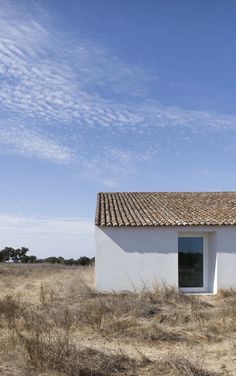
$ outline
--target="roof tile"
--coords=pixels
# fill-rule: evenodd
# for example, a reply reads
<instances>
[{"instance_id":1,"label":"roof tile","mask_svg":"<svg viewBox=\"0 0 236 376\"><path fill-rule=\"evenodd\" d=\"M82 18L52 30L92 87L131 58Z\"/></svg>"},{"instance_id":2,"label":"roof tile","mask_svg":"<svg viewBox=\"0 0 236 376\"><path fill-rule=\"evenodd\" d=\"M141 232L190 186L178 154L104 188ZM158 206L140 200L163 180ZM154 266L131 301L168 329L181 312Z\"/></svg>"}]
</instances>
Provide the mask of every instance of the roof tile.
<instances>
[{"instance_id":1,"label":"roof tile","mask_svg":"<svg viewBox=\"0 0 236 376\"><path fill-rule=\"evenodd\" d=\"M236 192L123 192L105 193L98 193L95 224L99 226L170 226L211 225L236 225Z\"/></svg>"}]
</instances>

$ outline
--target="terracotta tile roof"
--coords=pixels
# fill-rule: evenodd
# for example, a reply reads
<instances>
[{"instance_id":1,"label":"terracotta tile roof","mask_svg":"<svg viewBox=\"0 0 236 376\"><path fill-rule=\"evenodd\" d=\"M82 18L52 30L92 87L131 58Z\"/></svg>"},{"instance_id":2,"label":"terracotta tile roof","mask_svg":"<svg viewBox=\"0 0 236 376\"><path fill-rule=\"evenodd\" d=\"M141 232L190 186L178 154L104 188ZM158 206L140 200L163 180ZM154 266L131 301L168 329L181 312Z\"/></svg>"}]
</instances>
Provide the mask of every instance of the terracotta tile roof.
<instances>
[{"instance_id":1,"label":"terracotta tile roof","mask_svg":"<svg viewBox=\"0 0 236 376\"><path fill-rule=\"evenodd\" d=\"M120 192L116 193L98 193L97 200L97 206L95 224L99 226L165 226L196 225L236 225L236 192Z\"/></svg>"}]
</instances>

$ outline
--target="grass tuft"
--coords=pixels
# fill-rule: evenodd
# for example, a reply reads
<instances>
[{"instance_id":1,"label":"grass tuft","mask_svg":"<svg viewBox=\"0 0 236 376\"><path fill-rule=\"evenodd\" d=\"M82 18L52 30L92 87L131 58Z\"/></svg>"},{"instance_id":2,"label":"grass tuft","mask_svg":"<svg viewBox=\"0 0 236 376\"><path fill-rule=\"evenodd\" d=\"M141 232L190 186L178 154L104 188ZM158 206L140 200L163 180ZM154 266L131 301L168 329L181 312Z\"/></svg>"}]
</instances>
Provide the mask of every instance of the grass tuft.
<instances>
[{"instance_id":1,"label":"grass tuft","mask_svg":"<svg viewBox=\"0 0 236 376\"><path fill-rule=\"evenodd\" d=\"M220 291L218 295L209 297L186 296L174 288L163 285L154 285L151 291L145 288L141 292L99 293L93 287L93 268L63 267L56 265L0 265L0 359L1 357L0 374L15 376L92 376L134 375L167 376L232 376L236 374L235 358L236 314L236 292L232 289ZM196 352L199 360L193 361ZM170 349L175 355L169 355Z\"/></svg>"}]
</instances>

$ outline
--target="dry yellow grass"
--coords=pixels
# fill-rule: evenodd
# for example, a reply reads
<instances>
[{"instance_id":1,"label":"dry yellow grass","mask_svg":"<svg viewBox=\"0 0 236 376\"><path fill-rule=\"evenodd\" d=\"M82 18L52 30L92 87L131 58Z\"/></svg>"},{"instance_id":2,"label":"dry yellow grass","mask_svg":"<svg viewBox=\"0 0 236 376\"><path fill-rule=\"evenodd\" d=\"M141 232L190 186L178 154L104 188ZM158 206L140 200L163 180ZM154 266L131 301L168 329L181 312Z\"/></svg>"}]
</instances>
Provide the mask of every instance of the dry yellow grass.
<instances>
[{"instance_id":1,"label":"dry yellow grass","mask_svg":"<svg viewBox=\"0 0 236 376\"><path fill-rule=\"evenodd\" d=\"M153 291L144 291L140 293L100 294L93 289L94 268L74 267L55 265L0 265L0 376L54 376L58 375L71 376L145 375L158 376L197 376L236 375L236 292L232 290L221 291L217 296L194 297L182 295L172 288L156 286Z\"/></svg>"}]
</instances>

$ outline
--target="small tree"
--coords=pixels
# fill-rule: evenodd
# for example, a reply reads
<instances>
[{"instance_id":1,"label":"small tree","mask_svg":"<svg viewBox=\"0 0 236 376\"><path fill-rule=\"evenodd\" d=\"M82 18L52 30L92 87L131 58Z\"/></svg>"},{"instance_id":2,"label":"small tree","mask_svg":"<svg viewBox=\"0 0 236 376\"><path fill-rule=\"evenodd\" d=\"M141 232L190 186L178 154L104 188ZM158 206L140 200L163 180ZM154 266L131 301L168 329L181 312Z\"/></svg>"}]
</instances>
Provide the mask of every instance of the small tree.
<instances>
[{"instance_id":1,"label":"small tree","mask_svg":"<svg viewBox=\"0 0 236 376\"><path fill-rule=\"evenodd\" d=\"M58 257L58 262L61 264L65 264L65 259L61 256Z\"/></svg>"},{"instance_id":2,"label":"small tree","mask_svg":"<svg viewBox=\"0 0 236 376\"><path fill-rule=\"evenodd\" d=\"M16 263L21 262L27 257L26 254L29 250L28 248L24 247L19 248L15 249L12 247L5 247L4 249L0 251L0 262L8 262L8 261Z\"/></svg>"},{"instance_id":3,"label":"small tree","mask_svg":"<svg viewBox=\"0 0 236 376\"><path fill-rule=\"evenodd\" d=\"M10 258L10 254L13 248L11 247L5 247L4 249L0 251L0 262L5 262L9 261Z\"/></svg>"},{"instance_id":4,"label":"small tree","mask_svg":"<svg viewBox=\"0 0 236 376\"><path fill-rule=\"evenodd\" d=\"M84 256L81 257L76 261L77 265L83 265L81 266L89 265L90 263L90 259L88 257Z\"/></svg>"},{"instance_id":5,"label":"small tree","mask_svg":"<svg viewBox=\"0 0 236 376\"><path fill-rule=\"evenodd\" d=\"M74 265L75 264L75 260L72 258L68 259L65 259L65 265Z\"/></svg>"},{"instance_id":6,"label":"small tree","mask_svg":"<svg viewBox=\"0 0 236 376\"><path fill-rule=\"evenodd\" d=\"M44 261L47 263L55 264L60 262L59 261L57 257L53 256L46 258Z\"/></svg>"},{"instance_id":7,"label":"small tree","mask_svg":"<svg viewBox=\"0 0 236 376\"><path fill-rule=\"evenodd\" d=\"M21 263L35 263L37 261L37 257L33 255L28 256L26 255L21 258Z\"/></svg>"}]
</instances>

